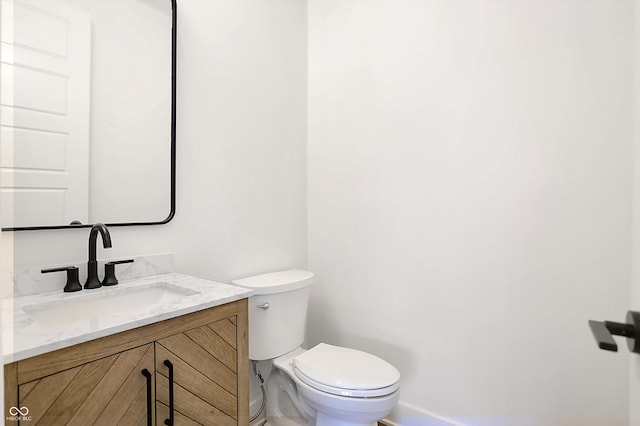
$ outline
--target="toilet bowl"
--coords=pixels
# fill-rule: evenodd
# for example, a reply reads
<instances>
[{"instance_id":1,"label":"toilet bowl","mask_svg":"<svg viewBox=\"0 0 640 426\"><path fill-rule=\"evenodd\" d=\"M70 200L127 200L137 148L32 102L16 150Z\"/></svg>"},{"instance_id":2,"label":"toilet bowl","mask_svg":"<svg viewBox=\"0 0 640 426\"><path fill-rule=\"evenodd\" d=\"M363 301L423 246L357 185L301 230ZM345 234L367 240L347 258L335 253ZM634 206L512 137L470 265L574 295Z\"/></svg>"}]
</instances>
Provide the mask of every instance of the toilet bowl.
<instances>
[{"instance_id":1,"label":"toilet bowl","mask_svg":"<svg viewBox=\"0 0 640 426\"><path fill-rule=\"evenodd\" d=\"M397 403L400 376L398 371L386 361L365 352L322 343L309 350L299 348L272 361L277 372L269 378L268 390L278 392L268 398L267 415L269 423L278 426L287 415L277 409L282 405L282 398L288 398L306 420L315 420L316 426L352 426L356 425L371 426L391 412ZM278 391L282 387L297 389L295 393Z\"/></svg>"},{"instance_id":2,"label":"toilet bowl","mask_svg":"<svg viewBox=\"0 0 640 426\"><path fill-rule=\"evenodd\" d=\"M314 273L300 270L288 270L236 280L232 284L252 289L254 293L249 299L249 358L253 360L272 360L274 368L267 381L266 398L267 421L269 426L291 426L295 425L324 426L375 426L378 421L389 415L397 403L400 378L398 370L387 362L372 354L353 349L321 343L308 350L300 348L303 341L309 292Z\"/></svg>"}]
</instances>

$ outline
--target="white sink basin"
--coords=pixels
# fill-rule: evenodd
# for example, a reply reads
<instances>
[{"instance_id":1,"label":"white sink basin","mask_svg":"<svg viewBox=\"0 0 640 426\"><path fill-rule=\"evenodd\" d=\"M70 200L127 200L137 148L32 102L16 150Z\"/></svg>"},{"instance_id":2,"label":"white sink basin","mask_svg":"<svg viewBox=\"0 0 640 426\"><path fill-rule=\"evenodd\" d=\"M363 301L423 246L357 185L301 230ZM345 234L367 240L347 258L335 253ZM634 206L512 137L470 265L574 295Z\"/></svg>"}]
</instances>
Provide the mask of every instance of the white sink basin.
<instances>
[{"instance_id":1,"label":"white sink basin","mask_svg":"<svg viewBox=\"0 0 640 426\"><path fill-rule=\"evenodd\" d=\"M104 320L109 317L126 314L134 314L152 309L154 305L164 304L199 292L193 290L164 282L156 282L133 287L119 287L109 288L105 287L93 290L83 290L81 294L71 294L62 300L25 306L23 310L39 323L46 327L57 328L80 321L93 320L97 321Z\"/></svg>"}]
</instances>

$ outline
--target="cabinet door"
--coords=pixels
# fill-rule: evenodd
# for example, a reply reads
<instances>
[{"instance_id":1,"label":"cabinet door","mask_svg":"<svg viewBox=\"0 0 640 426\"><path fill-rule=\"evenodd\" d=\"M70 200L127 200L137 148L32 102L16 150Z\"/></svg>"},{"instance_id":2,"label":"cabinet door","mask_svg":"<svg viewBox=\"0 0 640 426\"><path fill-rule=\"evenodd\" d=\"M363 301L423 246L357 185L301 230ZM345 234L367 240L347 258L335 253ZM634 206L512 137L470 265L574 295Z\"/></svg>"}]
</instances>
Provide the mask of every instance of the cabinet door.
<instances>
[{"instance_id":1,"label":"cabinet door","mask_svg":"<svg viewBox=\"0 0 640 426\"><path fill-rule=\"evenodd\" d=\"M238 398L236 317L234 316L156 341L156 390L157 422L162 425L170 416L170 368L165 361L173 368L173 383L174 425L178 426L199 424L217 426L229 426L238 424Z\"/></svg>"},{"instance_id":2,"label":"cabinet door","mask_svg":"<svg viewBox=\"0 0 640 426\"><path fill-rule=\"evenodd\" d=\"M31 418L30 425L42 425L46 426L61 425L142 425L155 424L153 414L149 424L147 419L148 401L152 403L154 399L153 391L154 353L152 344L148 344L91 362L20 385L18 390L19 406L28 408ZM147 378L141 373L144 368L151 373L151 395L147 394L148 389Z\"/></svg>"}]
</instances>

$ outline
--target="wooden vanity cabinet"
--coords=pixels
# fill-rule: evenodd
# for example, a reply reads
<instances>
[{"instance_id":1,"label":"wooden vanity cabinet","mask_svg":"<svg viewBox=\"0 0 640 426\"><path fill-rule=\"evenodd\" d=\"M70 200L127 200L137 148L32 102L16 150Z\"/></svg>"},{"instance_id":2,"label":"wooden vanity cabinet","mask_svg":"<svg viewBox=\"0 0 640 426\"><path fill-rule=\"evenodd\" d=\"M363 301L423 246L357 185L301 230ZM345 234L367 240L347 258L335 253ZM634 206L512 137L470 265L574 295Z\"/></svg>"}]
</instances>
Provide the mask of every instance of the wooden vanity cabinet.
<instances>
[{"instance_id":1,"label":"wooden vanity cabinet","mask_svg":"<svg viewBox=\"0 0 640 426\"><path fill-rule=\"evenodd\" d=\"M28 407L30 420L20 423L32 425L165 425L165 419L170 419L173 406L173 425L249 425L247 328L247 299L238 301L149 325L5 365L5 411L12 407Z\"/></svg>"}]
</instances>

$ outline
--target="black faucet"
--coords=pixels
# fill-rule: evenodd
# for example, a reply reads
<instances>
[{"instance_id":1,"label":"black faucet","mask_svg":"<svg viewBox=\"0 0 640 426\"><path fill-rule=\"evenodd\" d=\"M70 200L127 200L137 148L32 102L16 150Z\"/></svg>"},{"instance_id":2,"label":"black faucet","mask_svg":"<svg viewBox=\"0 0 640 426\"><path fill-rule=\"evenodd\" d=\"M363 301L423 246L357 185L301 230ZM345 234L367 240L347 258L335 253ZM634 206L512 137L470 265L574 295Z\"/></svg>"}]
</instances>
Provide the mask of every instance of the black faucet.
<instances>
[{"instance_id":1,"label":"black faucet","mask_svg":"<svg viewBox=\"0 0 640 426\"><path fill-rule=\"evenodd\" d=\"M87 280L83 287L86 289L92 289L101 287L102 285L98 278L96 254L97 238L98 232L102 235L103 248L110 248L112 247L110 234L106 226L100 223L97 223L92 226L89 237L89 242L88 246L89 256L87 266Z\"/></svg>"}]
</instances>

